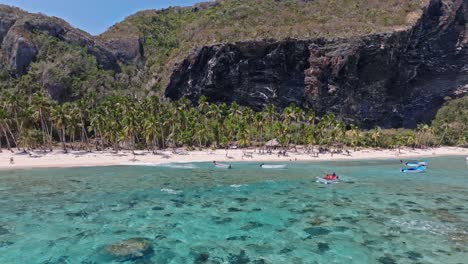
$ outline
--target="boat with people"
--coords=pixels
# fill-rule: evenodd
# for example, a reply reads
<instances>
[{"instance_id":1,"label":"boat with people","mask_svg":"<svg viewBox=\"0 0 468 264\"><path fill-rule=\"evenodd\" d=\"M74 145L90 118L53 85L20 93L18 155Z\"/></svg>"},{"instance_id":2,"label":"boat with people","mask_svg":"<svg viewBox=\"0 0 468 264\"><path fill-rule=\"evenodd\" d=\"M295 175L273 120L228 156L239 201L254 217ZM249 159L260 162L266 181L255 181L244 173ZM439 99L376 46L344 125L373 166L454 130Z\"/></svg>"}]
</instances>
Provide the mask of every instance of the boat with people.
<instances>
[{"instance_id":1,"label":"boat with people","mask_svg":"<svg viewBox=\"0 0 468 264\"><path fill-rule=\"evenodd\" d=\"M339 182L339 176L336 175L336 173L331 173L333 174L328 174L323 177L317 177L316 183L330 184Z\"/></svg>"},{"instance_id":2,"label":"boat with people","mask_svg":"<svg viewBox=\"0 0 468 264\"><path fill-rule=\"evenodd\" d=\"M284 169L288 166L285 164L268 164L262 163L260 166L260 168L269 169Z\"/></svg>"},{"instance_id":3,"label":"boat with people","mask_svg":"<svg viewBox=\"0 0 468 264\"><path fill-rule=\"evenodd\" d=\"M228 169L232 169L232 165L231 164L227 164L219 163L215 161L213 161L214 166L218 168Z\"/></svg>"},{"instance_id":4,"label":"boat with people","mask_svg":"<svg viewBox=\"0 0 468 264\"><path fill-rule=\"evenodd\" d=\"M422 165L421 166L415 167L401 168L401 170L400 171L404 173L421 173L426 172L426 168L428 167Z\"/></svg>"}]
</instances>

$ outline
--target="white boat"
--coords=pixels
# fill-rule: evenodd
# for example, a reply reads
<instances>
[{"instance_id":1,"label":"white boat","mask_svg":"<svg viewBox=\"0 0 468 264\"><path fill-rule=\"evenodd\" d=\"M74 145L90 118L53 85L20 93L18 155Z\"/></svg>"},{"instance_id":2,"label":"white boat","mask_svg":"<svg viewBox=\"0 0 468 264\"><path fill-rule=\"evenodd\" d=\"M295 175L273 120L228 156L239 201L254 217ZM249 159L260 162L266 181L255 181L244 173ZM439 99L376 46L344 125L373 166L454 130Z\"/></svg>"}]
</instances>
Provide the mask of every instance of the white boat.
<instances>
[{"instance_id":1,"label":"white boat","mask_svg":"<svg viewBox=\"0 0 468 264\"><path fill-rule=\"evenodd\" d=\"M214 163L214 166L218 168L228 169L232 169L232 166L230 164Z\"/></svg>"},{"instance_id":2,"label":"white boat","mask_svg":"<svg viewBox=\"0 0 468 264\"><path fill-rule=\"evenodd\" d=\"M410 161L412 162L407 162L406 165L410 167L428 166L428 162L426 161Z\"/></svg>"},{"instance_id":3,"label":"white boat","mask_svg":"<svg viewBox=\"0 0 468 264\"><path fill-rule=\"evenodd\" d=\"M287 167L287 165L285 164L274 164L276 165L268 164L261 164L260 167L266 169L283 169Z\"/></svg>"}]
</instances>

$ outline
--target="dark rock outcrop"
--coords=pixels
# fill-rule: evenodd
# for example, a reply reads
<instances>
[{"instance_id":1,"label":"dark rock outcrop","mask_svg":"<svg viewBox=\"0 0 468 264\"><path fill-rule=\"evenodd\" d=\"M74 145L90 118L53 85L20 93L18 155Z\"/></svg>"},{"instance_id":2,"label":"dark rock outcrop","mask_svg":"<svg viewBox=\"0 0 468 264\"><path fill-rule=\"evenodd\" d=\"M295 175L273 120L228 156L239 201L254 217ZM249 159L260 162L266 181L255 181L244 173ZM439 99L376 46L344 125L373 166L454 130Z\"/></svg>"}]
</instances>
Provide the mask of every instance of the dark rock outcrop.
<instances>
[{"instance_id":1,"label":"dark rock outcrop","mask_svg":"<svg viewBox=\"0 0 468 264\"><path fill-rule=\"evenodd\" d=\"M8 64L13 75L17 76L21 75L25 73L27 68L37 54L38 51L34 43L33 43L14 30L10 30L6 35L3 40L1 48L2 54L5 59L6 63Z\"/></svg>"},{"instance_id":2,"label":"dark rock outcrop","mask_svg":"<svg viewBox=\"0 0 468 264\"><path fill-rule=\"evenodd\" d=\"M302 104L303 92L296 88L305 86L305 77L304 72L308 67L308 60L309 52L307 42L303 41L289 40L278 42L265 40L257 42L246 42L231 44L226 44L202 48L183 62L177 71L173 74L171 83L166 91L166 96L173 98L187 97L194 102L202 95L206 95L211 102L237 102L243 105L248 105L257 110L261 109L265 103L272 102L283 108L290 102Z\"/></svg>"},{"instance_id":3,"label":"dark rock outcrop","mask_svg":"<svg viewBox=\"0 0 468 264\"><path fill-rule=\"evenodd\" d=\"M129 62L136 59L140 58L143 54L143 48L140 37L135 36L131 36L124 38L115 38L106 40L104 44L113 54L117 59L122 61Z\"/></svg>"},{"instance_id":4,"label":"dark rock outcrop","mask_svg":"<svg viewBox=\"0 0 468 264\"><path fill-rule=\"evenodd\" d=\"M414 26L394 32L349 39L332 39L288 40L278 41L268 40L216 45L198 49L177 66L173 73L165 94L173 100L186 96L194 102L203 94L212 102L237 102L259 110L267 103L275 103L282 108L293 102L305 108L313 108L319 115L331 111L346 121L358 123L362 127L371 127L378 125L385 127L414 127L417 123L430 120L444 101L444 96L453 96L456 91L468 84L468 2L463 0L431 0Z\"/></svg>"}]
</instances>

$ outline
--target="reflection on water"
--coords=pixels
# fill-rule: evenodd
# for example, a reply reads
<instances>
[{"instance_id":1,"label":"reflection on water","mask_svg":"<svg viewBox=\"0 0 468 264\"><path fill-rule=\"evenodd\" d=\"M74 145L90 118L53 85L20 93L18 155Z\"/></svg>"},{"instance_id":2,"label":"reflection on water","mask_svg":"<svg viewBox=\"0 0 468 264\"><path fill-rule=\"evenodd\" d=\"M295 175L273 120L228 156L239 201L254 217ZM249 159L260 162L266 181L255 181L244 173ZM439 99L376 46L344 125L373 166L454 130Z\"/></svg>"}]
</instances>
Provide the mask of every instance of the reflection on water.
<instances>
[{"instance_id":1,"label":"reflection on water","mask_svg":"<svg viewBox=\"0 0 468 264\"><path fill-rule=\"evenodd\" d=\"M129 166L94 168L7 171L0 171L0 263L274 263L466 263L468 236L468 174L464 158L460 157L429 159L430 167L426 174L400 174L398 161L370 161L303 163L291 163L286 170L260 170L257 164L234 164L234 170L214 169L211 164L176 164L169 166ZM334 170L346 182L330 185L315 184L315 177Z\"/></svg>"}]
</instances>

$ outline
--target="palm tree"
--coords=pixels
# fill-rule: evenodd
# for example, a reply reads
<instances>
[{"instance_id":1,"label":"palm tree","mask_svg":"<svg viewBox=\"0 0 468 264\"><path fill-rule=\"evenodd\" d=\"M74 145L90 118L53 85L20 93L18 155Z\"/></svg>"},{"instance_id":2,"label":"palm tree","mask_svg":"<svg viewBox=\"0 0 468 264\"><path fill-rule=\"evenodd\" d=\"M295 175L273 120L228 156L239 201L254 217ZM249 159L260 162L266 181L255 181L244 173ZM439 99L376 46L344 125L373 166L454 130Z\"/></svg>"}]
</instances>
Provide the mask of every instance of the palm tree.
<instances>
[{"instance_id":1,"label":"palm tree","mask_svg":"<svg viewBox=\"0 0 468 264\"><path fill-rule=\"evenodd\" d=\"M103 129L105 125L105 122L104 117L101 113L102 109L98 107L95 111L91 113L89 130L93 132L95 137L95 147L98 152L99 150L99 141L103 141Z\"/></svg>"},{"instance_id":2,"label":"palm tree","mask_svg":"<svg viewBox=\"0 0 468 264\"><path fill-rule=\"evenodd\" d=\"M209 107L207 114L207 117L211 120L210 125L212 132L214 142L213 143L215 147L218 147L220 143L221 135L220 133L222 120L223 118L223 112L220 104L210 104Z\"/></svg>"},{"instance_id":3,"label":"palm tree","mask_svg":"<svg viewBox=\"0 0 468 264\"><path fill-rule=\"evenodd\" d=\"M353 148L354 146L354 151L356 151L360 140L360 132L356 124L351 124L351 135L352 133L351 144Z\"/></svg>"},{"instance_id":4,"label":"palm tree","mask_svg":"<svg viewBox=\"0 0 468 264\"><path fill-rule=\"evenodd\" d=\"M255 114L254 121L254 126L256 131L255 136L256 134L256 138L255 139L257 143L259 143L260 146L263 146L264 138L263 139L264 127L265 123L264 114L260 112L258 112Z\"/></svg>"},{"instance_id":5,"label":"palm tree","mask_svg":"<svg viewBox=\"0 0 468 264\"><path fill-rule=\"evenodd\" d=\"M376 127L371 133L371 138L373 141L373 145L374 147L378 147L380 143L380 141L382 134L381 129L380 127Z\"/></svg>"},{"instance_id":6,"label":"palm tree","mask_svg":"<svg viewBox=\"0 0 468 264\"><path fill-rule=\"evenodd\" d=\"M276 108L273 104L267 104L265 107L263 112L265 117L269 135L270 138L273 137L274 128L273 126L276 120L277 115Z\"/></svg>"},{"instance_id":7,"label":"palm tree","mask_svg":"<svg viewBox=\"0 0 468 264\"><path fill-rule=\"evenodd\" d=\"M11 150L10 139L9 139L12 134L9 124L11 120L10 119L8 116L7 112L2 108L0 108L0 135L2 135L5 137L6 142L8 151L9 150ZM2 137L0 136L0 152L2 152L1 147L1 139Z\"/></svg>"},{"instance_id":8,"label":"palm tree","mask_svg":"<svg viewBox=\"0 0 468 264\"><path fill-rule=\"evenodd\" d=\"M70 106L68 102L64 104L58 104L52 108L51 113L51 119L53 123L53 124L57 130L62 146L64 152L67 153L68 151L66 147L66 130L70 120L69 111Z\"/></svg>"},{"instance_id":9,"label":"palm tree","mask_svg":"<svg viewBox=\"0 0 468 264\"><path fill-rule=\"evenodd\" d=\"M14 142L19 151L19 146L16 141L16 139L22 132L23 126L26 121L31 115L28 113L22 113L24 112L28 112L28 107L25 102L24 98L17 93L13 93L5 92L2 96L4 99L2 108L8 109L8 113L12 116L12 118L15 122L16 133L17 137L13 134L11 135Z\"/></svg>"},{"instance_id":10,"label":"palm tree","mask_svg":"<svg viewBox=\"0 0 468 264\"><path fill-rule=\"evenodd\" d=\"M88 133L86 127L86 123L89 117L88 104L84 99L80 99L75 105L74 111L78 116L78 120L79 120L78 124L77 124L80 130L80 140L82 145L84 144L88 152L92 151L89 147L89 142Z\"/></svg>"}]
</instances>

